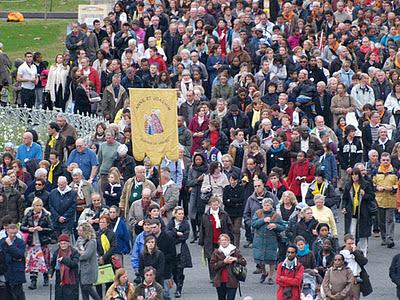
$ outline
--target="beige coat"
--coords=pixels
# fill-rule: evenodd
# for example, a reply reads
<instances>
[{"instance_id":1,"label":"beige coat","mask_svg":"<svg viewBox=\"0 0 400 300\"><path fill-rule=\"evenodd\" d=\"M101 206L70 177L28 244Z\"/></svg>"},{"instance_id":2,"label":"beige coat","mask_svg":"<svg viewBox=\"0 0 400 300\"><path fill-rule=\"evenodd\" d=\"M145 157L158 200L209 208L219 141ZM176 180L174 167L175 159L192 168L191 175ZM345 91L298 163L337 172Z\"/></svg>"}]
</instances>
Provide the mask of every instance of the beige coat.
<instances>
[{"instance_id":1,"label":"beige coat","mask_svg":"<svg viewBox=\"0 0 400 300\"><path fill-rule=\"evenodd\" d=\"M334 96L331 101L331 111L333 116L333 120L334 128L337 128L337 122L340 117L346 117L347 112L355 112L356 110L356 105L355 100L349 95L347 94L343 97L336 95Z\"/></svg>"}]
</instances>

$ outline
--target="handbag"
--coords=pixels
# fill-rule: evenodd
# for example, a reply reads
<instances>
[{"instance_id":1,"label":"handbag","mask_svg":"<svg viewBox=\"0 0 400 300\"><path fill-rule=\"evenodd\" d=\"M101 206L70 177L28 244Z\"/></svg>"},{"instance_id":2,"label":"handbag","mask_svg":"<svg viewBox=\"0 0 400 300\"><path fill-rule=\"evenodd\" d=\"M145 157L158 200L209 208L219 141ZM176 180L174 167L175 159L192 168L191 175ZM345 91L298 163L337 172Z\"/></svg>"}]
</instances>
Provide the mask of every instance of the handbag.
<instances>
[{"instance_id":1,"label":"handbag","mask_svg":"<svg viewBox=\"0 0 400 300\"><path fill-rule=\"evenodd\" d=\"M231 268L232 272L235 276L238 281L240 281L245 282L247 275L247 268L244 266L236 262L232 264L231 263Z\"/></svg>"},{"instance_id":2,"label":"handbag","mask_svg":"<svg viewBox=\"0 0 400 300\"><path fill-rule=\"evenodd\" d=\"M206 192L201 192L200 199L201 199L203 203L208 204L209 201L212 196L213 189L212 188L211 182L211 178L210 176L212 175L208 175L209 179L209 183L210 183L211 190Z\"/></svg>"},{"instance_id":3,"label":"handbag","mask_svg":"<svg viewBox=\"0 0 400 300\"><path fill-rule=\"evenodd\" d=\"M112 263L113 266L115 270L120 269L122 267L122 263L120 259L117 255L112 255L111 259Z\"/></svg>"},{"instance_id":4,"label":"handbag","mask_svg":"<svg viewBox=\"0 0 400 300\"><path fill-rule=\"evenodd\" d=\"M98 279L95 285L99 285L112 282L114 281L114 272L111 264L106 264L98 267Z\"/></svg>"}]
</instances>

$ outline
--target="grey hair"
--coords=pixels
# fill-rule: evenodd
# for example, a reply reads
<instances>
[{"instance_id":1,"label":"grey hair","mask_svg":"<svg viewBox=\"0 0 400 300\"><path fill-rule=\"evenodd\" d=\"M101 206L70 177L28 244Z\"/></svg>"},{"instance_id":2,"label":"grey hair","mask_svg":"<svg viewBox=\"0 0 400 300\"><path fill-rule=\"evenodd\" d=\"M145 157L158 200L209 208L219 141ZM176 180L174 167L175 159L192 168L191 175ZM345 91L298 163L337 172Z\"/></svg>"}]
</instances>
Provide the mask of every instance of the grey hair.
<instances>
[{"instance_id":1,"label":"grey hair","mask_svg":"<svg viewBox=\"0 0 400 300\"><path fill-rule=\"evenodd\" d=\"M34 174L34 177L37 178L38 178L44 175L47 176L48 173L46 169L44 168L40 168L36 170Z\"/></svg>"},{"instance_id":2,"label":"grey hair","mask_svg":"<svg viewBox=\"0 0 400 300\"><path fill-rule=\"evenodd\" d=\"M81 169L79 168L75 168L72 172L72 176L79 175L83 175L83 173Z\"/></svg>"},{"instance_id":3,"label":"grey hair","mask_svg":"<svg viewBox=\"0 0 400 300\"><path fill-rule=\"evenodd\" d=\"M270 198L264 198L262 201L262 205L266 203L269 203L272 207L273 205L273 200Z\"/></svg>"}]
</instances>

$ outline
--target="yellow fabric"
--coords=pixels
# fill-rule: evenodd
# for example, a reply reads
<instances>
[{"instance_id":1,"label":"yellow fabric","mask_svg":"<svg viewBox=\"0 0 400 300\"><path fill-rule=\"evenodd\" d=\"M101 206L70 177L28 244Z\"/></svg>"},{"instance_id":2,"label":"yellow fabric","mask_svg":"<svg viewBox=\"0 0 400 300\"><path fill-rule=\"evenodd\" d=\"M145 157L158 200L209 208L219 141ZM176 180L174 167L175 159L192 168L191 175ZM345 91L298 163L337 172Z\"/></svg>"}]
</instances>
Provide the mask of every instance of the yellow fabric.
<instances>
[{"instance_id":1,"label":"yellow fabric","mask_svg":"<svg viewBox=\"0 0 400 300\"><path fill-rule=\"evenodd\" d=\"M55 146L56 138L55 136L51 136L49 143L48 141L48 145L52 150Z\"/></svg>"},{"instance_id":2,"label":"yellow fabric","mask_svg":"<svg viewBox=\"0 0 400 300\"><path fill-rule=\"evenodd\" d=\"M178 161L179 148L177 120L177 93L175 89L140 89L129 89L130 99L132 136L133 154L137 160L143 160L147 155L153 163L159 164L166 155L171 161Z\"/></svg>"},{"instance_id":3,"label":"yellow fabric","mask_svg":"<svg viewBox=\"0 0 400 300\"><path fill-rule=\"evenodd\" d=\"M354 216L356 214L356 210L359 204L359 198L358 196L360 188L360 184L357 184L353 183L354 194L353 205L353 212L352 212Z\"/></svg>"},{"instance_id":4,"label":"yellow fabric","mask_svg":"<svg viewBox=\"0 0 400 300\"><path fill-rule=\"evenodd\" d=\"M314 185L315 186L314 190L312 192L313 195L317 195L322 194L322 193L324 186L324 182L322 182L320 189L318 189L318 185L316 181Z\"/></svg>"},{"instance_id":5,"label":"yellow fabric","mask_svg":"<svg viewBox=\"0 0 400 300\"><path fill-rule=\"evenodd\" d=\"M252 128L254 128L257 122L260 121L260 115L261 111L259 111L261 110L257 111L253 109L253 113L252 122Z\"/></svg>"},{"instance_id":6,"label":"yellow fabric","mask_svg":"<svg viewBox=\"0 0 400 300\"><path fill-rule=\"evenodd\" d=\"M337 229L335 219L333 214L330 208L324 206L320 209L319 210L316 206L312 206L311 209L312 209L314 218L320 223L326 223L329 225L331 232L334 236L337 236Z\"/></svg>"},{"instance_id":7,"label":"yellow fabric","mask_svg":"<svg viewBox=\"0 0 400 300\"><path fill-rule=\"evenodd\" d=\"M58 161L55 165L51 165L50 168L48 176L48 181L51 183L53 183L54 176L53 175L54 169L58 166L59 162Z\"/></svg>"},{"instance_id":8,"label":"yellow fabric","mask_svg":"<svg viewBox=\"0 0 400 300\"><path fill-rule=\"evenodd\" d=\"M397 175L395 170L391 165L387 172L383 172L383 168L378 168L378 172L373 178L373 183L375 187L378 186L389 188L396 190L397 189L398 181ZM375 191L375 197L379 208L397 208L396 199L396 193L391 191L380 191L382 192Z\"/></svg>"},{"instance_id":9,"label":"yellow fabric","mask_svg":"<svg viewBox=\"0 0 400 300\"><path fill-rule=\"evenodd\" d=\"M101 244L103 251L103 253L105 253L109 251L110 247L110 243L106 235L107 234L102 234L100 240L101 238Z\"/></svg>"},{"instance_id":10,"label":"yellow fabric","mask_svg":"<svg viewBox=\"0 0 400 300\"><path fill-rule=\"evenodd\" d=\"M156 40L156 45L158 48L162 48L162 40L160 39L161 40Z\"/></svg>"}]
</instances>

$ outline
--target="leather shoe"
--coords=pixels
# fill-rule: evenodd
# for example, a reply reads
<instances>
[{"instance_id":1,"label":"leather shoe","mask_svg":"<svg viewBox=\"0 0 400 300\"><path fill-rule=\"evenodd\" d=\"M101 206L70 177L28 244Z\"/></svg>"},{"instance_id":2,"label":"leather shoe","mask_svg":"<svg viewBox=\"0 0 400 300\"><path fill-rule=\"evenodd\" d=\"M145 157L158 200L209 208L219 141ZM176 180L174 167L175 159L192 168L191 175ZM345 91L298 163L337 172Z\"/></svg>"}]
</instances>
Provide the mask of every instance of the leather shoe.
<instances>
[{"instance_id":1,"label":"leather shoe","mask_svg":"<svg viewBox=\"0 0 400 300\"><path fill-rule=\"evenodd\" d=\"M387 244L387 248L393 248L395 245L396 244L392 241Z\"/></svg>"},{"instance_id":2,"label":"leather shoe","mask_svg":"<svg viewBox=\"0 0 400 300\"><path fill-rule=\"evenodd\" d=\"M266 279L267 275L268 274L262 274L260 279L260 283L264 283Z\"/></svg>"}]
</instances>

